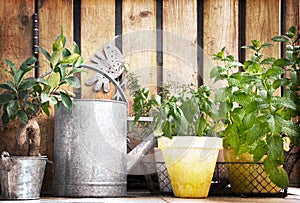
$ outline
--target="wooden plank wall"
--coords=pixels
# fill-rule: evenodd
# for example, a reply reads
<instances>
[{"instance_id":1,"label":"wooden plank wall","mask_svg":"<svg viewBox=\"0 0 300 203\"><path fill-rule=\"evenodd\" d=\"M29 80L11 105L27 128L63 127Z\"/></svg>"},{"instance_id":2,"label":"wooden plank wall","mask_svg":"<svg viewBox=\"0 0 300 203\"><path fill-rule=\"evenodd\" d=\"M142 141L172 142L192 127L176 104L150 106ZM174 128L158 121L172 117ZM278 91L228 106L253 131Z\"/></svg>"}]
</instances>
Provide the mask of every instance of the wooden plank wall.
<instances>
[{"instance_id":1,"label":"wooden plank wall","mask_svg":"<svg viewBox=\"0 0 300 203\"><path fill-rule=\"evenodd\" d=\"M39 15L39 41L41 46L51 51L52 40L59 34L61 25L67 38L69 47L74 39L79 43L85 61L89 61L89 57L94 54L96 49L100 49L116 35L122 34L123 53L131 71L137 73L140 77L141 85L151 85L151 91L157 91L156 85L166 81L182 79L187 82L199 83L199 74L207 80L212 63L209 59L213 53L218 52L223 46L227 46L227 50L241 60L250 54L239 51L239 46L249 43L251 39L256 38L260 40L270 42L271 37L285 32L292 24L299 28L299 0L180 0L50 0L9 0L0 0L0 62L1 70L5 68L4 59L9 58L18 64L32 54L32 14L37 11ZM53 129L54 125L53 114L48 118L44 117L40 118L43 136L42 153L48 155L49 159L53 159ZM5 127L1 126L0 139L0 150L9 149L15 132L15 126ZM91 90L83 86L79 95L83 98L108 98L112 96L101 93L93 95ZM207 57L203 62L204 66L197 64L197 43L202 47ZM46 175L46 185L42 190L46 192L51 191L51 165ZM267 52L268 55L280 56L281 48L278 44ZM40 57L40 73L48 69L41 56ZM7 76L0 70L1 82L5 81ZM143 44L150 50L137 51ZM156 30L161 30L172 34L160 35ZM177 44L172 40L179 37L184 40ZM86 80L89 75L82 75L82 81ZM188 63L182 60L186 57L191 59ZM152 30L152 32L145 32L145 30Z\"/></svg>"}]
</instances>

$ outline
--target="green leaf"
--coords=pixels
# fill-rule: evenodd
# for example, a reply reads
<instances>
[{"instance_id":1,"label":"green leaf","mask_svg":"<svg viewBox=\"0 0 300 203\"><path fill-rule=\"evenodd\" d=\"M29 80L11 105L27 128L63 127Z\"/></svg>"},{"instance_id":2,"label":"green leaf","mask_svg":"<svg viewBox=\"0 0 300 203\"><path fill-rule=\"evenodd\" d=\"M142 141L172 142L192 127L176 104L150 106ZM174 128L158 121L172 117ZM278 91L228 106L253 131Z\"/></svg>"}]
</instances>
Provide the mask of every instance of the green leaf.
<instances>
[{"instance_id":1,"label":"green leaf","mask_svg":"<svg viewBox=\"0 0 300 203\"><path fill-rule=\"evenodd\" d=\"M11 101L14 97L14 95L9 93L4 92L4 94L3 92L0 96L0 105L5 104L10 102L8 101Z\"/></svg>"},{"instance_id":2,"label":"green leaf","mask_svg":"<svg viewBox=\"0 0 300 203\"><path fill-rule=\"evenodd\" d=\"M58 62L59 62L61 51L54 51L50 59L50 63L51 63L53 68L55 68Z\"/></svg>"},{"instance_id":3,"label":"green leaf","mask_svg":"<svg viewBox=\"0 0 300 203\"><path fill-rule=\"evenodd\" d=\"M238 129L238 125L235 123L231 124L233 125L228 125L226 129L221 133L224 137L225 142L229 143L230 146L234 148L238 148L240 145L240 138L239 134L240 136Z\"/></svg>"},{"instance_id":4,"label":"green leaf","mask_svg":"<svg viewBox=\"0 0 300 203\"><path fill-rule=\"evenodd\" d=\"M161 119L155 119L154 121L154 125L153 132L154 136L159 136L163 135L163 130L162 132L163 125L165 121Z\"/></svg>"},{"instance_id":5,"label":"green leaf","mask_svg":"<svg viewBox=\"0 0 300 203\"><path fill-rule=\"evenodd\" d=\"M47 93L43 92L41 94L41 103L44 103L49 101L50 99Z\"/></svg>"},{"instance_id":6,"label":"green leaf","mask_svg":"<svg viewBox=\"0 0 300 203\"><path fill-rule=\"evenodd\" d=\"M71 55L72 54L70 50L66 48L65 47L62 51L62 57L64 58Z\"/></svg>"},{"instance_id":7,"label":"green leaf","mask_svg":"<svg viewBox=\"0 0 300 203\"><path fill-rule=\"evenodd\" d=\"M64 106L66 107L68 111L71 111L72 109L72 101L69 95L63 92L60 92L61 99Z\"/></svg>"},{"instance_id":8,"label":"green leaf","mask_svg":"<svg viewBox=\"0 0 300 203\"><path fill-rule=\"evenodd\" d=\"M275 134L273 135L271 137L271 135L267 137L268 148L269 148L268 156L270 159L271 160L275 160L279 162L280 164L284 162L283 147L283 141L279 134Z\"/></svg>"},{"instance_id":9,"label":"green leaf","mask_svg":"<svg viewBox=\"0 0 300 203\"><path fill-rule=\"evenodd\" d=\"M73 68L69 73L68 75L72 75L76 73L82 72L86 71L81 68Z\"/></svg>"},{"instance_id":10,"label":"green leaf","mask_svg":"<svg viewBox=\"0 0 300 203\"><path fill-rule=\"evenodd\" d=\"M285 170L280 166L279 166L270 160L269 161L269 157L267 157L264 162L264 168L267 173L268 174L271 181L276 185L281 188L285 189L288 187L289 183L288 176Z\"/></svg>"},{"instance_id":11,"label":"green leaf","mask_svg":"<svg viewBox=\"0 0 300 203\"><path fill-rule=\"evenodd\" d=\"M47 52L44 48L40 47L39 48L39 49L41 52L46 58L50 63L51 60L51 56L48 51Z\"/></svg>"},{"instance_id":12,"label":"green leaf","mask_svg":"<svg viewBox=\"0 0 300 203\"><path fill-rule=\"evenodd\" d=\"M37 60L35 57L31 57L27 59L22 63L21 67L20 65L20 70L24 70L29 66L33 65Z\"/></svg>"},{"instance_id":13,"label":"green leaf","mask_svg":"<svg viewBox=\"0 0 300 203\"><path fill-rule=\"evenodd\" d=\"M28 118L26 113L22 110L20 110L17 112L17 116L20 122L24 124L26 124L28 122Z\"/></svg>"},{"instance_id":14,"label":"green leaf","mask_svg":"<svg viewBox=\"0 0 300 203\"><path fill-rule=\"evenodd\" d=\"M256 147L253 151L252 154L253 152L254 163L256 163L261 160L264 155L266 155L267 151L268 151L268 147L266 143L262 140L258 140Z\"/></svg>"},{"instance_id":15,"label":"green leaf","mask_svg":"<svg viewBox=\"0 0 300 203\"><path fill-rule=\"evenodd\" d=\"M24 90L30 88L31 88L37 84L36 79L37 78L27 78L27 80L26 78L20 86L19 85L19 90Z\"/></svg>"},{"instance_id":16,"label":"green leaf","mask_svg":"<svg viewBox=\"0 0 300 203\"><path fill-rule=\"evenodd\" d=\"M62 34L58 36L53 44L52 49L53 47L53 52L58 52L60 53L64 47L64 37Z\"/></svg>"},{"instance_id":17,"label":"green leaf","mask_svg":"<svg viewBox=\"0 0 300 203\"><path fill-rule=\"evenodd\" d=\"M14 82L16 86L17 90L18 88L22 78L23 75L24 77L24 71L20 69L16 71L14 75Z\"/></svg>"},{"instance_id":18,"label":"green leaf","mask_svg":"<svg viewBox=\"0 0 300 203\"><path fill-rule=\"evenodd\" d=\"M261 47L260 49L274 46L273 44L269 43L264 43Z\"/></svg>"},{"instance_id":19,"label":"green leaf","mask_svg":"<svg viewBox=\"0 0 300 203\"><path fill-rule=\"evenodd\" d=\"M81 86L80 81L77 77L71 76L72 77L65 78L64 81L71 86L75 88L80 88Z\"/></svg>"},{"instance_id":20,"label":"green leaf","mask_svg":"<svg viewBox=\"0 0 300 203\"><path fill-rule=\"evenodd\" d=\"M285 36L276 36L271 39L275 42L288 42L291 40Z\"/></svg>"},{"instance_id":21,"label":"green leaf","mask_svg":"<svg viewBox=\"0 0 300 203\"><path fill-rule=\"evenodd\" d=\"M19 106L17 100L13 100L9 102L6 109L9 117L10 117L10 118L15 116L17 113L19 109Z\"/></svg>"},{"instance_id":22,"label":"green leaf","mask_svg":"<svg viewBox=\"0 0 300 203\"><path fill-rule=\"evenodd\" d=\"M197 119L196 126L197 129L195 130L197 131L197 135L202 136L204 133L207 126L206 120L201 116Z\"/></svg>"},{"instance_id":23,"label":"green leaf","mask_svg":"<svg viewBox=\"0 0 300 203\"><path fill-rule=\"evenodd\" d=\"M272 67L268 69L264 75L265 78L274 79L278 77L285 72L284 69L276 66L274 67Z\"/></svg>"},{"instance_id":24,"label":"green leaf","mask_svg":"<svg viewBox=\"0 0 300 203\"><path fill-rule=\"evenodd\" d=\"M248 94L241 92L234 92L233 97L232 96L233 101L243 106L245 106L251 102L251 96Z\"/></svg>"},{"instance_id":25,"label":"green leaf","mask_svg":"<svg viewBox=\"0 0 300 203\"><path fill-rule=\"evenodd\" d=\"M294 38L297 32L297 28L295 26L291 26L288 30L286 34L289 38Z\"/></svg>"},{"instance_id":26,"label":"green leaf","mask_svg":"<svg viewBox=\"0 0 300 203\"><path fill-rule=\"evenodd\" d=\"M231 94L231 89L228 87L224 87L226 88L219 88L215 90L215 102L221 102L226 101L226 99L227 95Z\"/></svg>"},{"instance_id":27,"label":"green leaf","mask_svg":"<svg viewBox=\"0 0 300 203\"><path fill-rule=\"evenodd\" d=\"M16 67L13 62L7 59L5 59L6 63L8 64L13 75L15 74L16 68Z\"/></svg>"},{"instance_id":28,"label":"green leaf","mask_svg":"<svg viewBox=\"0 0 300 203\"><path fill-rule=\"evenodd\" d=\"M73 42L73 52L77 54L80 54L80 51L79 46L75 43L77 42Z\"/></svg>"},{"instance_id":29,"label":"green leaf","mask_svg":"<svg viewBox=\"0 0 300 203\"><path fill-rule=\"evenodd\" d=\"M3 109L2 118L1 116L2 123L5 127L9 122L9 118L10 119L8 115L6 108L7 109L6 107L8 106L4 106Z\"/></svg>"},{"instance_id":30,"label":"green leaf","mask_svg":"<svg viewBox=\"0 0 300 203\"><path fill-rule=\"evenodd\" d=\"M83 58L80 56L77 60L74 66L74 67L78 67L83 64ZM84 71L83 69L82 72Z\"/></svg>"},{"instance_id":31,"label":"green leaf","mask_svg":"<svg viewBox=\"0 0 300 203\"><path fill-rule=\"evenodd\" d=\"M275 58L273 57L269 57L264 59L261 61L261 64L273 64L273 63L275 60Z\"/></svg>"},{"instance_id":32,"label":"green leaf","mask_svg":"<svg viewBox=\"0 0 300 203\"><path fill-rule=\"evenodd\" d=\"M198 108L198 104L193 100L189 99L189 100L184 101L180 107L182 110L185 117L190 124L194 119L195 113L197 112Z\"/></svg>"},{"instance_id":33,"label":"green leaf","mask_svg":"<svg viewBox=\"0 0 300 203\"><path fill-rule=\"evenodd\" d=\"M73 53L72 54L68 56L63 58L64 59L61 59L60 63L63 64L71 64L75 63L80 56L79 54Z\"/></svg>"},{"instance_id":34,"label":"green leaf","mask_svg":"<svg viewBox=\"0 0 300 203\"><path fill-rule=\"evenodd\" d=\"M163 126L162 131L164 135L164 136L169 137L173 136L172 135L172 131L171 124L169 121L165 121Z\"/></svg>"},{"instance_id":35,"label":"green leaf","mask_svg":"<svg viewBox=\"0 0 300 203\"><path fill-rule=\"evenodd\" d=\"M229 103L225 101L223 102L221 102L219 106L219 117L220 119L225 118L227 117L227 113L230 112L231 108L232 110L233 104L231 103Z\"/></svg>"},{"instance_id":36,"label":"green leaf","mask_svg":"<svg viewBox=\"0 0 300 203\"><path fill-rule=\"evenodd\" d=\"M273 64L273 66L283 67L284 66L289 66L293 64L294 63L289 60L285 58L281 58L276 60L275 60Z\"/></svg>"},{"instance_id":37,"label":"green leaf","mask_svg":"<svg viewBox=\"0 0 300 203\"><path fill-rule=\"evenodd\" d=\"M56 88L60 83L60 74L56 72L53 72L49 77L47 81L51 88L52 89Z\"/></svg>"},{"instance_id":38,"label":"green leaf","mask_svg":"<svg viewBox=\"0 0 300 203\"><path fill-rule=\"evenodd\" d=\"M277 103L282 106L287 108L294 109L294 111L297 107L295 103L289 98L283 97L278 97L276 103Z\"/></svg>"},{"instance_id":39,"label":"green leaf","mask_svg":"<svg viewBox=\"0 0 300 203\"><path fill-rule=\"evenodd\" d=\"M49 102L44 102L46 103L42 103L41 108L46 115L49 116L50 115L49 108Z\"/></svg>"},{"instance_id":40,"label":"green leaf","mask_svg":"<svg viewBox=\"0 0 300 203\"><path fill-rule=\"evenodd\" d=\"M0 84L0 88L6 89L11 91L16 92L16 90L13 83L11 81L7 81L7 83L5 84Z\"/></svg>"},{"instance_id":41,"label":"green leaf","mask_svg":"<svg viewBox=\"0 0 300 203\"><path fill-rule=\"evenodd\" d=\"M259 40L254 39L254 40L251 41L252 45L256 48L260 47L261 45L259 44L261 44Z\"/></svg>"}]
</instances>

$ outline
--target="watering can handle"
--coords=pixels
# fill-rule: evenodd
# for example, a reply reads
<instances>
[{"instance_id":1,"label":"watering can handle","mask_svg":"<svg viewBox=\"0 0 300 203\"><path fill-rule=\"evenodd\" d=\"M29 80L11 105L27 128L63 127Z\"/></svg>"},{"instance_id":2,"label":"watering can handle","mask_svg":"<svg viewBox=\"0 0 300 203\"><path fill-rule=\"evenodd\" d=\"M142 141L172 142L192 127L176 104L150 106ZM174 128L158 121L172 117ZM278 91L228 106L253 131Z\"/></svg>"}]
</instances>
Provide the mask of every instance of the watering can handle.
<instances>
[{"instance_id":1,"label":"watering can handle","mask_svg":"<svg viewBox=\"0 0 300 203\"><path fill-rule=\"evenodd\" d=\"M101 70L94 65L93 64L89 64L89 65L84 64L80 66L97 72L109 79L110 83L111 81L117 89L117 91L119 91L122 101L126 102L127 103L126 97L123 90L122 89L116 80L110 76L111 75Z\"/></svg>"}]
</instances>

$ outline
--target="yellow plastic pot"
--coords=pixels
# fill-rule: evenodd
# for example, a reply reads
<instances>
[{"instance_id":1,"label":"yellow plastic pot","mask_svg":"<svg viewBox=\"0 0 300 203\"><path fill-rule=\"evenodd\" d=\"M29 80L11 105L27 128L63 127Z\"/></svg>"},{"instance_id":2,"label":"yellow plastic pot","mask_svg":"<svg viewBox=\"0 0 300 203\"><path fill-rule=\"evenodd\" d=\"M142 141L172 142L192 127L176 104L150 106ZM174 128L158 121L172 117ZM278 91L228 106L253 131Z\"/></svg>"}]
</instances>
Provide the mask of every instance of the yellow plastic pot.
<instances>
[{"instance_id":1,"label":"yellow plastic pot","mask_svg":"<svg viewBox=\"0 0 300 203\"><path fill-rule=\"evenodd\" d=\"M226 164L228 171L229 181L231 186L231 190L236 193L241 193L245 194L250 193L276 193L280 192L281 188L277 187L274 183L272 183L265 171L262 164L258 164L250 163L253 162L253 156L248 153L243 153L237 157L234 152L234 150L230 148L226 148L224 151L224 158L226 162L236 162L237 164L233 163ZM238 164L238 162L245 162L247 163Z\"/></svg>"},{"instance_id":2,"label":"yellow plastic pot","mask_svg":"<svg viewBox=\"0 0 300 203\"><path fill-rule=\"evenodd\" d=\"M218 155L219 150L222 149L222 139L215 137L180 136L176 136L171 139L164 137L160 137L158 140L158 146L162 151L171 183L174 195L177 197L198 198L206 198L208 195Z\"/></svg>"}]
</instances>

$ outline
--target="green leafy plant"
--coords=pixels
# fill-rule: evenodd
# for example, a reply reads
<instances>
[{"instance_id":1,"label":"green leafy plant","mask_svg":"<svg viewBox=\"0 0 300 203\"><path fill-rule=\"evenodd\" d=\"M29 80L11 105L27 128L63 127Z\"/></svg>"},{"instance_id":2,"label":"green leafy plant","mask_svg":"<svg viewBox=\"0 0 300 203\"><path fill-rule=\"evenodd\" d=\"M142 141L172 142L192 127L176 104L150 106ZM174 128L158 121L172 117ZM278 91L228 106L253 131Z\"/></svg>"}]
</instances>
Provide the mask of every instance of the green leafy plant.
<instances>
[{"instance_id":1,"label":"green leafy plant","mask_svg":"<svg viewBox=\"0 0 300 203\"><path fill-rule=\"evenodd\" d=\"M300 120L297 118L300 114L300 99L299 95L300 85L300 45L299 47L300 39L300 34L297 33L297 30L295 26L291 26L285 34L280 36L273 37L272 40L275 42L282 42L286 45L285 56L285 57L278 59L273 63L277 65L277 66L284 67L285 67L287 76L284 80L283 84L285 88L284 91L285 96L291 98L294 102L296 105L296 111L293 116L297 119L297 123L300 124Z\"/></svg>"},{"instance_id":2,"label":"green leafy plant","mask_svg":"<svg viewBox=\"0 0 300 203\"><path fill-rule=\"evenodd\" d=\"M8 73L11 77L6 83L0 84L0 88L3 90L0 96L0 106L2 110L2 122L5 126L11 121L17 119L21 124L20 129L22 129L21 135L17 135L17 146L21 147L23 149L18 150L17 154L24 151L24 146L19 146L20 145L24 145L28 137L35 137L38 135L27 136L27 132L40 132L36 129L27 129L27 127L38 126L28 122L42 113L49 115L49 110L52 105L59 105L59 100L70 111L72 107L72 101L71 97L75 95L67 90L68 86L76 88L80 88L80 81L73 75L76 73L81 72L80 65L83 61L80 55L78 46L74 42L73 51L70 50L65 47L66 39L61 29L61 34L58 36L53 44L53 53L50 55L45 49L40 48L41 52L45 55L49 62L49 70L45 74L38 78L32 77L35 66L37 59L33 57L26 59L18 69L12 61L6 59L6 62L9 67ZM38 151L33 152L29 152L29 154L37 155ZM23 139L22 143L19 142Z\"/></svg>"},{"instance_id":3,"label":"green leafy plant","mask_svg":"<svg viewBox=\"0 0 300 203\"><path fill-rule=\"evenodd\" d=\"M282 85L287 84L287 79L280 77L284 74L283 63L279 63L281 59L277 59L272 57L265 58L262 52L264 49L274 45L267 43L262 44L259 40L252 40L251 45L241 47L255 51L251 58L242 64L236 61L232 55L225 55L225 47L218 53L214 55L214 59L222 62L224 66L215 66L211 72L211 77L218 81L226 81L226 86L217 90L215 101L219 108L219 118L224 124L225 130L220 133L223 138L224 148L233 148L237 157L243 153L248 153L252 154L255 163L263 160L264 168L273 183L282 188L288 188L288 177L286 171L281 167L284 162L284 147L286 142L289 143L289 140L295 140L299 133L299 126L292 122L291 118L294 116L297 108L293 100L286 94L279 96L278 94ZM237 71L237 67L242 67L243 71Z\"/></svg>"},{"instance_id":4,"label":"green leafy plant","mask_svg":"<svg viewBox=\"0 0 300 203\"><path fill-rule=\"evenodd\" d=\"M154 118L154 136L163 136L170 137L180 135L196 135L200 136L205 135L211 135L213 131L213 121L212 116L216 113L214 104L209 98L211 93L209 87L204 85L196 89L192 84L187 86L183 85L180 87L180 91L172 95L170 91L165 91L161 94L154 94L150 97L148 88L143 88L136 92L134 103L135 121L136 123L141 115L152 112L151 114Z\"/></svg>"}]
</instances>

